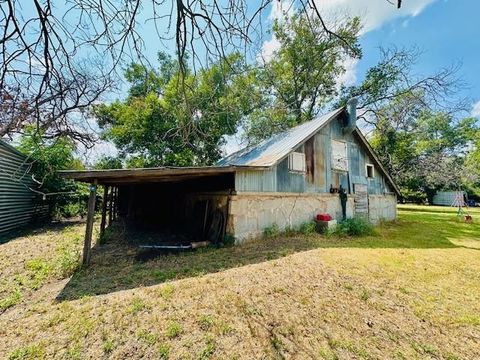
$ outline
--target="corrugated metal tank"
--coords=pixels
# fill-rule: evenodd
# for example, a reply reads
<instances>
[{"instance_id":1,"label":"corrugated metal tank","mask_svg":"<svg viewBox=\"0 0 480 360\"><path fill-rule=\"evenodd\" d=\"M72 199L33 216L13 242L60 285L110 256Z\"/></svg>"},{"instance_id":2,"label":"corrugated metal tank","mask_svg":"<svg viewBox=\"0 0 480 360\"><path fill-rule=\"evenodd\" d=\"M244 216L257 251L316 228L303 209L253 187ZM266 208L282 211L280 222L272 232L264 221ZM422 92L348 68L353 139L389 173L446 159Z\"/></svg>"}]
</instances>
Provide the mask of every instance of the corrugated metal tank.
<instances>
[{"instance_id":1,"label":"corrugated metal tank","mask_svg":"<svg viewBox=\"0 0 480 360\"><path fill-rule=\"evenodd\" d=\"M40 195L31 190L36 188L37 184L33 181L29 163L27 157L11 146L0 140L0 239L8 232L14 229L27 225L36 220L45 219L48 215L49 209L48 204L44 201Z\"/></svg>"},{"instance_id":2,"label":"corrugated metal tank","mask_svg":"<svg viewBox=\"0 0 480 360\"><path fill-rule=\"evenodd\" d=\"M459 196L460 199L463 199L464 193L463 191L451 191L449 192L437 192L434 196L432 200L433 205L451 206L454 202L456 197Z\"/></svg>"}]
</instances>

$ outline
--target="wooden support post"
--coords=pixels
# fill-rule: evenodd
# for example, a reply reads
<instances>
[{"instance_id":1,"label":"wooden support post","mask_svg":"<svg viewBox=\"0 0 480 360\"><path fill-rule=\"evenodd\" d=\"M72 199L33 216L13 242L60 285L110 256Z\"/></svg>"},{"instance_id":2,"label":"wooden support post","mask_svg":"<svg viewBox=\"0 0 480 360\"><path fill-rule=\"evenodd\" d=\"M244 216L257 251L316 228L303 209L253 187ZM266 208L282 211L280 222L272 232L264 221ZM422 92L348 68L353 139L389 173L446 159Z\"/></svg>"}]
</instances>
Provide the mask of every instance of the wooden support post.
<instances>
[{"instance_id":1,"label":"wooden support post","mask_svg":"<svg viewBox=\"0 0 480 360\"><path fill-rule=\"evenodd\" d=\"M102 207L102 212L100 230L100 239L103 235L105 230L106 224L107 207L108 201L108 186L106 185L104 185L104 189Z\"/></svg>"},{"instance_id":2,"label":"wooden support post","mask_svg":"<svg viewBox=\"0 0 480 360\"><path fill-rule=\"evenodd\" d=\"M108 197L108 201L109 203L108 205L109 213L108 223L109 227L112 223L113 215L113 195L114 187L111 187L110 189L110 193Z\"/></svg>"},{"instance_id":3,"label":"wooden support post","mask_svg":"<svg viewBox=\"0 0 480 360\"><path fill-rule=\"evenodd\" d=\"M118 187L115 187L114 195L113 212L113 220L115 221L117 220L118 202Z\"/></svg>"},{"instance_id":4,"label":"wooden support post","mask_svg":"<svg viewBox=\"0 0 480 360\"><path fill-rule=\"evenodd\" d=\"M83 253L83 265L89 265L90 261L91 249L91 244L93 228L94 217L95 211L96 191L97 187L97 180L95 180L93 184L90 184L90 189L88 205L87 221L86 226L85 239Z\"/></svg>"}]
</instances>

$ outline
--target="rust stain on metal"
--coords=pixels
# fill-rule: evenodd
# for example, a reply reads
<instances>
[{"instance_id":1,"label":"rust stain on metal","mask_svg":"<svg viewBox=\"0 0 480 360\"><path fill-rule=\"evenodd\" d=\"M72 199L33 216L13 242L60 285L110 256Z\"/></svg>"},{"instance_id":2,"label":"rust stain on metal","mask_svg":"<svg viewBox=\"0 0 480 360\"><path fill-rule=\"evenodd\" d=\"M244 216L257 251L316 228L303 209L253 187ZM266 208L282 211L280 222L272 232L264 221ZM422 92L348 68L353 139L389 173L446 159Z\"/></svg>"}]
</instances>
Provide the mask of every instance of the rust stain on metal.
<instances>
[{"instance_id":1,"label":"rust stain on metal","mask_svg":"<svg viewBox=\"0 0 480 360\"><path fill-rule=\"evenodd\" d=\"M304 149L305 149L306 173L306 181L309 183L314 183L315 169L315 137L312 137L306 141Z\"/></svg>"}]
</instances>

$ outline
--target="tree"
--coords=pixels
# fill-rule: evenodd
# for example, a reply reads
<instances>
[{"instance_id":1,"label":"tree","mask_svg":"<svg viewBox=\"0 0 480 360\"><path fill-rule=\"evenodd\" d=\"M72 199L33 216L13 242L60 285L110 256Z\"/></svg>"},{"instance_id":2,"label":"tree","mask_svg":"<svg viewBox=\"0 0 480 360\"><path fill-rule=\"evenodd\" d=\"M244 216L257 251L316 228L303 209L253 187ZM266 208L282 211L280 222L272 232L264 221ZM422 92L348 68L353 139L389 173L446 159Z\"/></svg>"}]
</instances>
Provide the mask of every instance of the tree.
<instances>
[{"instance_id":1,"label":"tree","mask_svg":"<svg viewBox=\"0 0 480 360\"><path fill-rule=\"evenodd\" d=\"M99 159L98 159L94 165L94 169L121 169L123 166L121 159L120 159L116 157L108 156L104 156Z\"/></svg>"},{"instance_id":2,"label":"tree","mask_svg":"<svg viewBox=\"0 0 480 360\"><path fill-rule=\"evenodd\" d=\"M268 61L264 61L257 73L259 84L264 94L264 106L253 113L247 125L247 137L250 142L256 142L288 128L312 119L321 110L337 95L337 78L345 72L344 63L347 58L357 58L361 56L361 50L357 38L360 28L360 22L358 18L348 19L336 25L335 31L340 37L332 37L324 29L319 19L312 20L301 14L296 14L290 17L275 22L273 26L273 35L280 44L279 48Z\"/></svg>"},{"instance_id":3,"label":"tree","mask_svg":"<svg viewBox=\"0 0 480 360\"><path fill-rule=\"evenodd\" d=\"M402 118L403 99L400 98L378 111L379 120L373 132L371 143L381 160L398 184L407 200L420 200L426 197L430 202L437 191L442 190L460 190L465 186L467 178L465 166L473 144L480 134L476 119L468 118L457 120L450 114L439 112L421 111L414 117ZM398 115L392 118L391 113ZM397 105L401 108L396 110ZM395 126L395 122L400 126Z\"/></svg>"},{"instance_id":4,"label":"tree","mask_svg":"<svg viewBox=\"0 0 480 360\"><path fill-rule=\"evenodd\" d=\"M98 106L95 111L100 127L104 130L104 137L114 142L120 150L120 155L126 159L127 166L142 167L166 165L186 166L191 165L209 165L215 163L221 156L220 146L224 143L224 136L236 134L239 121L253 109L255 93L253 86L252 74L246 71L241 57L237 54L230 55L226 59L200 71L196 74L190 73L184 79L179 75L180 70L176 67L176 72L161 70L171 61L167 56L160 54L160 71L143 69L137 64L132 65L126 72L131 84L130 95L125 101L117 101L109 105Z\"/></svg>"},{"instance_id":5,"label":"tree","mask_svg":"<svg viewBox=\"0 0 480 360\"><path fill-rule=\"evenodd\" d=\"M195 0L144 1L140 0L124 1L77 0L68 2L49 0L39 1L0 0L0 90L0 98L10 98L9 110L4 116L0 125L0 136L10 135L23 129L23 124L35 123L38 130L47 135L51 126L55 129L49 136L61 136L66 135L84 138L77 133L75 124L81 112L76 111L91 105L112 87L119 69L131 61L147 63L142 53L145 47L139 27L144 23L156 30L159 44L174 40L182 77L187 73L186 59L189 58L194 68L199 64L205 66L225 58L229 52L241 49L247 51L247 47L263 37L262 24L264 11L275 0L263 0L252 6L248 0L234 0L226 2ZM318 20L330 37L342 40L342 35L328 28L314 0L291 0L305 16ZM43 119L52 109L54 114L48 120ZM94 58L103 59L97 63ZM166 31L160 31L166 25Z\"/></svg>"},{"instance_id":6,"label":"tree","mask_svg":"<svg viewBox=\"0 0 480 360\"><path fill-rule=\"evenodd\" d=\"M39 186L38 191L47 199L55 198L54 206L51 210L57 215L69 217L85 213L86 209L86 200L88 197L88 191L85 185L81 185L70 180L66 180L59 175L58 171L75 169L80 170L84 168L80 160L74 156L75 146L74 142L69 138L64 136L53 139L45 139L42 133L37 132L34 127L26 128L26 135L21 138L18 149L27 155L29 160L32 164L34 179Z\"/></svg>"},{"instance_id":7,"label":"tree","mask_svg":"<svg viewBox=\"0 0 480 360\"><path fill-rule=\"evenodd\" d=\"M367 125L376 126L384 118L383 114L392 102L396 106L390 107L390 111L394 110L396 113L390 113L390 119L394 122L393 127L403 126L397 119L407 120L414 118L422 111L444 112L453 113L466 109L466 101L457 97L458 91L462 88L462 83L456 76L458 67L446 68L427 76L415 74L414 65L419 61L421 53L415 48L407 49L399 49L394 47L387 49L381 49L381 59L377 64L368 70L364 79L360 85L342 88L340 97L334 106L338 107L346 104L349 99L354 97L358 98L357 112L358 118L364 121ZM402 102L403 106L399 106L398 101Z\"/></svg>"}]
</instances>

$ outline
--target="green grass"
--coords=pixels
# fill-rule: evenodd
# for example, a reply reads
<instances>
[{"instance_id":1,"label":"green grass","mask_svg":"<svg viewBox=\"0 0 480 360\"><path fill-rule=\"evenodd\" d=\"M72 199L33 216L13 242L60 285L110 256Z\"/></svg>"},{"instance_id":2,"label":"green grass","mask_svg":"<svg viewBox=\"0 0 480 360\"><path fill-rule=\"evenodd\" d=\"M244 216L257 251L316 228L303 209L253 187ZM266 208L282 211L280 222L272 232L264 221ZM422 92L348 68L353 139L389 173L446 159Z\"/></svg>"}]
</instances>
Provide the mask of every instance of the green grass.
<instances>
[{"instance_id":1,"label":"green grass","mask_svg":"<svg viewBox=\"0 0 480 360\"><path fill-rule=\"evenodd\" d=\"M184 278L199 276L232 268L277 259L302 251L320 248L416 248L420 249L465 247L470 248L480 248L480 210L472 210L474 223L468 224L457 218L455 209L447 207L434 207L404 206L400 205L398 209L399 221L381 223L371 235L352 237L345 235L324 237L316 234L311 235L309 223L304 224L305 235L296 230L291 232L289 236L281 235L276 226L266 229L266 236L258 241L247 243L241 246L221 248L203 248L196 251L170 255L163 255L146 262L138 262L134 256L119 256L120 254L135 253L134 248L127 247L124 241L111 241L93 251L93 263L88 269L78 270L59 296L60 299L77 299L87 295L103 294L120 290L152 285ZM165 290L167 298L169 290Z\"/></svg>"},{"instance_id":2,"label":"green grass","mask_svg":"<svg viewBox=\"0 0 480 360\"><path fill-rule=\"evenodd\" d=\"M3 272L0 278L0 309L15 309L0 314L0 358L29 359L51 356L59 359L126 358L134 346L137 357L166 359L251 358L283 358L364 359L389 357L397 359L433 358L452 359L476 358L474 341L480 334L480 209L472 209L473 223L465 223L452 208L403 205L398 207L398 221L380 223L373 234L362 236L326 236L292 231L287 235L279 233L239 246L163 255L146 261L136 260L136 250L123 242L110 240L94 249L91 268L77 267L83 227L46 232L24 240L14 240L0 245L0 265ZM74 271L67 284L61 278ZM26 243L36 243L37 247L25 247Z\"/></svg>"},{"instance_id":3,"label":"green grass","mask_svg":"<svg viewBox=\"0 0 480 360\"><path fill-rule=\"evenodd\" d=\"M9 353L8 360L30 360L45 359L45 352L43 344L33 344L22 347L18 348Z\"/></svg>"},{"instance_id":4,"label":"green grass","mask_svg":"<svg viewBox=\"0 0 480 360\"><path fill-rule=\"evenodd\" d=\"M143 299L139 297L134 297L128 309L128 312L132 314L136 314L148 308L147 307L147 306Z\"/></svg>"},{"instance_id":5,"label":"green grass","mask_svg":"<svg viewBox=\"0 0 480 360\"><path fill-rule=\"evenodd\" d=\"M175 338L181 335L183 331L183 329L181 325L177 322L176 321L170 321L168 325L165 334L168 338Z\"/></svg>"},{"instance_id":6,"label":"green grass","mask_svg":"<svg viewBox=\"0 0 480 360\"><path fill-rule=\"evenodd\" d=\"M6 247L14 246L16 241L20 241L22 250L27 250L31 255L22 262L12 266L11 261L11 255L2 256L0 251L0 269L7 269L10 273L9 277L4 276L0 276L0 313L17 304L30 292L39 290L43 286L50 281L57 279L63 279L68 277L78 270L80 262L81 241L82 237L79 226L67 226L55 232L51 231L39 232L39 236L28 236L2 244L1 246Z\"/></svg>"}]
</instances>

